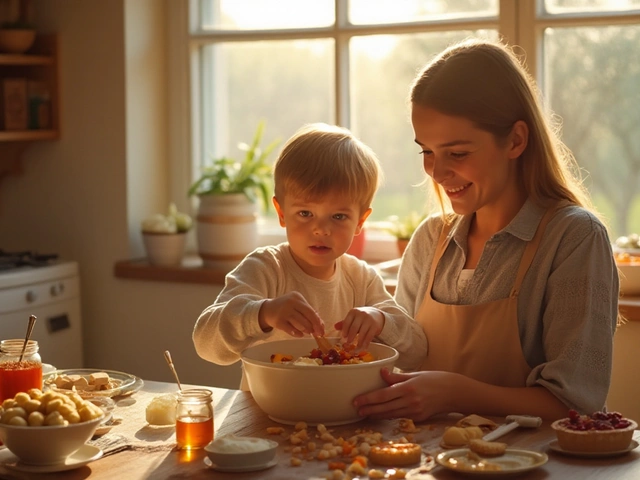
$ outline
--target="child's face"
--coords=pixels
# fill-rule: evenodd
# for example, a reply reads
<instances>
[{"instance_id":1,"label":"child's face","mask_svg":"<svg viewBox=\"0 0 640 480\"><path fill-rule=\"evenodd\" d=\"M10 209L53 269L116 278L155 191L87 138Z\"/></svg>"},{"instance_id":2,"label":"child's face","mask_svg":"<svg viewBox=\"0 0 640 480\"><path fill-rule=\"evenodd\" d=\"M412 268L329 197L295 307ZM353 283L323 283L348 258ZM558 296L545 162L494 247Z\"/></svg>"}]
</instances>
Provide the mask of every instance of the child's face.
<instances>
[{"instance_id":1,"label":"child's face","mask_svg":"<svg viewBox=\"0 0 640 480\"><path fill-rule=\"evenodd\" d=\"M288 241L294 258L298 264L307 274L316 278L327 279L333 275L336 259L343 255L351 245L354 235L359 234L365 220L372 210L369 208L364 214L360 214L360 206L341 194L329 193L323 197L310 201L291 195L285 195L283 203L279 203L274 197L273 201L276 208L281 226L285 227Z\"/></svg>"}]
</instances>

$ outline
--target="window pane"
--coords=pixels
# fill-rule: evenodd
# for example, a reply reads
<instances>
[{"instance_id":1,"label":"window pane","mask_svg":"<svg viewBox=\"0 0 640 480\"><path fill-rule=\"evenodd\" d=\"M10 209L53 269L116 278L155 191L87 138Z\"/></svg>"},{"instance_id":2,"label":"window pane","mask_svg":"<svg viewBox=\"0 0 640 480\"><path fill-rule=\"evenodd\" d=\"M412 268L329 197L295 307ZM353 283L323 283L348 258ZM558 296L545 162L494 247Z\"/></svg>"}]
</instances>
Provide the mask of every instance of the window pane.
<instances>
[{"instance_id":1,"label":"window pane","mask_svg":"<svg viewBox=\"0 0 640 480\"><path fill-rule=\"evenodd\" d=\"M573 151L580 165L590 173L587 182L597 207L607 217L613 238L628 233L640 231L640 136L637 129L640 124L640 63L636 48L640 43L640 26L633 26L548 29L545 33L545 90L555 113L563 119L563 140Z\"/></svg>"},{"instance_id":2,"label":"window pane","mask_svg":"<svg viewBox=\"0 0 640 480\"><path fill-rule=\"evenodd\" d=\"M407 100L410 86L417 72L435 55L452 43L473 36L497 39L497 31L456 31L419 34L366 36L352 39L350 49L352 62L351 79L352 130L377 153L384 169L385 181L374 202L371 220L382 220L391 215L404 215L413 210L423 212L427 199L424 187L415 187L426 177L422 167L422 158L414 141L414 135L410 121Z\"/></svg>"},{"instance_id":3,"label":"window pane","mask_svg":"<svg viewBox=\"0 0 640 480\"><path fill-rule=\"evenodd\" d=\"M335 21L334 10L334 0L200 0L200 22L202 30L250 30L324 27L333 25Z\"/></svg>"},{"instance_id":4,"label":"window pane","mask_svg":"<svg viewBox=\"0 0 640 480\"><path fill-rule=\"evenodd\" d=\"M551 14L573 13L582 12L595 12L618 11L628 11L640 8L640 0L544 0L544 6L546 11Z\"/></svg>"},{"instance_id":5,"label":"window pane","mask_svg":"<svg viewBox=\"0 0 640 480\"><path fill-rule=\"evenodd\" d=\"M324 39L320 40L274 41L225 43L205 46L201 51L202 83L199 105L202 113L202 151L198 159L204 162L210 155L237 158L243 153L236 148L239 142L250 143L259 121L264 119L266 123L263 147L276 138L281 138L281 144L305 123L319 121L335 124L334 41Z\"/></svg>"},{"instance_id":6,"label":"window pane","mask_svg":"<svg viewBox=\"0 0 640 480\"><path fill-rule=\"evenodd\" d=\"M497 16L498 12L498 0L458 0L454 1L444 0L349 0L349 19L352 24L377 24L400 23L423 21L434 21L448 19L454 19L466 17Z\"/></svg>"}]
</instances>

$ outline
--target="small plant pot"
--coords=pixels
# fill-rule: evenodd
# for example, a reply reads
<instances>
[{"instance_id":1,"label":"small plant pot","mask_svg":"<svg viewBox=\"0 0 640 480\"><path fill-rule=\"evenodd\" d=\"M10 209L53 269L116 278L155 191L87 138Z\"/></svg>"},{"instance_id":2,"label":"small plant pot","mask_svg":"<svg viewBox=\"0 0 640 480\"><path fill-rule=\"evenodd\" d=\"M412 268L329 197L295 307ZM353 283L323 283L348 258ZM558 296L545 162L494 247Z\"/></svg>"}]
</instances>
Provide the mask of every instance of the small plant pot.
<instances>
[{"instance_id":1,"label":"small plant pot","mask_svg":"<svg viewBox=\"0 0 640 480\"><path fill-rule=\"evenodd\" d=\"M34 29L0 29L0 53L5 53L20 54L26 52L34 43L36 34Z\"/></svg>"},{"instance_id":2,"label":"small plant pot","mask_svg":"<svg viewBox=\"0 0 640 480\"><path fill-rule=\"evenodd\" d=\"M404 253L409 242L409 239L397 239L396 241L398 252L400 257L402 257Z\"/></svg>"},{"instance_id":3,"label":"small plant pot","mask_svg":"<svg viewBox=\"0 0 640 480\"><path fill-rule=\"evenodd\" d=\"M154 266L177 266L181 264L184 254L186 239L186 233L161 233L143 232L143 240L149 263Z\"/></svg>"}]
</instances>

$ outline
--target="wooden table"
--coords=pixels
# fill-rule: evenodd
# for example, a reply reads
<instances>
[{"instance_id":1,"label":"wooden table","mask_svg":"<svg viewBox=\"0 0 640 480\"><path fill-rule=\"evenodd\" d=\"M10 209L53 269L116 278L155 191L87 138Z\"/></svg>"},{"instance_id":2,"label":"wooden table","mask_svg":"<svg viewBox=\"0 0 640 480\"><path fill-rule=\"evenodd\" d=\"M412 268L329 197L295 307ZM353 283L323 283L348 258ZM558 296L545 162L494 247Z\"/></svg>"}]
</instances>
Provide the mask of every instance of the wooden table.
<instances>
[{"instance_id":1,"label":"wooden table","mask_svg":"<svg viewBox=\"0 0 640 480\"><path fill-rule=\"evenodd\" d=\"M49 480L112 479L132 480L143 479L203 479L212 480L227 479L303 480L325 476L328 472L326 461L316 460L304 461L301 467L290 466L291 453L287 450L288 442L284 437L267 435L266 428L279 425L270 420L258 407L249 393L240 391L206 387L213 391L215 403L215 435L231 434L256 436L277 440L280 444L277 456L278 464L271 469L249 473L220 473L207 468L204 463L205 453L201 450L190 452L176 450L174 433L167 435L165 448L156 451L126 450L104 456L100 459L78 469L56 473L39 474L16 472L0 467L0 479L45 479ZM521 448L549 453L549 461L544 466L518 476L523 479L602 480L640 479L640 448L620 457L596 459L587 459L564 456L548 450L548 443L556 438L548 423L537 429L517 429L500 439L513 448ZM144 412L148 399L159 393L175 391L175 384L158 382L145 382L144 388L127 400L128 409L135 408L134 424L114 426L113 433L120 431L134 431L137 438L144 438L145 430L151 428L146 425ZM422 444L424 450L434 455L442 451L438 444L445 426L455 424L456 418L444 417L437 420L417 424L421 429L415 436L415 442ZM402 435L395 430L398 425L397 421L365 421L333 428L334 435L350 436L358 429L371 429L385 433L385 439L395 439ZM439 466L422 478L446 479L464 478ZM636 431L633 438L640 439L640 431ZM294 431L292 427L284 426L288 432Z\"/></svg>"}]
</instances>

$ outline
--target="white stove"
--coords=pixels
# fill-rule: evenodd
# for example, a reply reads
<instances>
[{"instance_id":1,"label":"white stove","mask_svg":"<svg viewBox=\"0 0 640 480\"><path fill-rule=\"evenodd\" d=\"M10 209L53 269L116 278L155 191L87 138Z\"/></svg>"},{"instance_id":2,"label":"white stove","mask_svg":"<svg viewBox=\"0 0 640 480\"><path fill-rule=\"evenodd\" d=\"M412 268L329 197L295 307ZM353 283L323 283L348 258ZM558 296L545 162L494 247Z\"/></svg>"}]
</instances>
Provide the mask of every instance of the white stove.
<instances>
[{"instance_id":1,"label":"white stove","mask_svg":"<svg viewBox=\"0 0 640 480\"><path fill-rule=\"evenodd\" d=\"M69 261L60 262L52 260L31 264L21 264L0 270L0 339L24 339L30 315L35 315L37 319L31 338L39 342L39 352L44 363L51 364L59 369L83 367L81 314L80 301L80 283L77 263Z\"/></svg>"}]
</instances>

